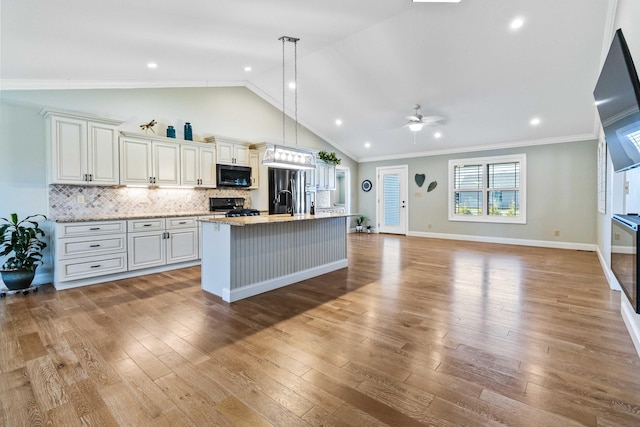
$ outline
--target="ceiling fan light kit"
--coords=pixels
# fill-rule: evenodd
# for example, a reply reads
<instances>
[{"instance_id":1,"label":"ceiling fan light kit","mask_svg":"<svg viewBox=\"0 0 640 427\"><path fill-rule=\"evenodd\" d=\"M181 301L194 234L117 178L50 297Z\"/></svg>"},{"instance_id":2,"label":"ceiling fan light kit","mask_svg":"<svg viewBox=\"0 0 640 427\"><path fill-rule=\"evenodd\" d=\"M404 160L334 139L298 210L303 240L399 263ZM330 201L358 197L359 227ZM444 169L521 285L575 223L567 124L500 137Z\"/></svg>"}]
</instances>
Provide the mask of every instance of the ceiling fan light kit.
<instances>
[{"instance_id":1,"label":"ceiling fan light kit","mask_svg":"<svg viewBox=\"0 0 640 427\"><path fill-rule=\"evenodd\" d=\"M446 118L439 116L423 116L420 110L421 106L417 103L414 108L416 114L406 117L409 121L405 124L411 131L416 132L420 131L425 125L430 126L435 125L444 120Z\"/></svg>"}]
</instances>

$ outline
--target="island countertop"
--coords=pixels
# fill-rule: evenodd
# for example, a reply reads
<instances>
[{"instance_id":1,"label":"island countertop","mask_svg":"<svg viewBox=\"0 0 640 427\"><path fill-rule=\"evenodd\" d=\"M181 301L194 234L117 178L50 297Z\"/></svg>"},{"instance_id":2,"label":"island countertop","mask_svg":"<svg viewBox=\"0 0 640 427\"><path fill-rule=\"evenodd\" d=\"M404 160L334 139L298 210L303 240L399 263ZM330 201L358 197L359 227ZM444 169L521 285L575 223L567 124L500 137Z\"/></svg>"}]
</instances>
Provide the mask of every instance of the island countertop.
<instances>
[{"instance_id":1,"label":"island countertop","mask_svg":"<svg viewBox=\"0 0 640 427\"><path fill-rule=\"evenodd\" d=\"M315 215L307 214L296 214L292 216L289 214L280 214L253 216L214 218L202 218L198 221L222 224L227 224L233 226L243 226L263 224L280 223L286 222L315 220L331 218L340 218L357 216L360 214L334 213L316 213Z\"/></svg>"}]
</instances>

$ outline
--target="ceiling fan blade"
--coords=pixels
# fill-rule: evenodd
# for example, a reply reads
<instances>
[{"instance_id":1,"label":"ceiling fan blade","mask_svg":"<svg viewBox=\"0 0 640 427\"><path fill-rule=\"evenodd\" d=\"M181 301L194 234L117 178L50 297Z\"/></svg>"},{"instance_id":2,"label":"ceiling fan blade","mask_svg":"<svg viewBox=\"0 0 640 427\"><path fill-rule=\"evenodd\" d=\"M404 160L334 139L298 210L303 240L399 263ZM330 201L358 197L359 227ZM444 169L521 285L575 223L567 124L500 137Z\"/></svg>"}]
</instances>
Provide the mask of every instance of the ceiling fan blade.
<instances>
[{"instance_id":1,"label":"ceiling fan blade","mask_svg":"<svg viewBox=\"0 0 640 427\"><path fill-rule=\"evenodd\" d=\"M421 121L426 124L427 123L434 123L439 122L445 120L445 118L441 116L425 116L427 117L423 117Z\"/></svg>"},{"instance_id":2,"label":"ceiling fan blade","mask_svg":"<svg viewBox=\"0 0 640 427\"><path fill-rule=\"evenodd\" d=\"M417 116L414 115L410 116L406 116L407 119L411 121L419 121L421 120L421 116Z\"/></svg>"}]
</instances>

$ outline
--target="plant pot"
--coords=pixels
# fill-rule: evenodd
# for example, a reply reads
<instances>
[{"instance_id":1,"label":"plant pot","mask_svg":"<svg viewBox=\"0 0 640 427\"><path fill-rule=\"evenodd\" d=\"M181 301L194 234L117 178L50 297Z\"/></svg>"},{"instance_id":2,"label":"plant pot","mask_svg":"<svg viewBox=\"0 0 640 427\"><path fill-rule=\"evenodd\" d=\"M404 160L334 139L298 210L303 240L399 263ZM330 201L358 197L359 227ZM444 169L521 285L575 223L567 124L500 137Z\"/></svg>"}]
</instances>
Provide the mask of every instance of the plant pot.
<instances>
[{"instance_id":1,"label":"plant pot","mask_svg":"<svg viewBox=\"0 0 640 427\"><path fill-rule=\"evenodd\" d=\"M356 232L362 232L363 226L361 225L356 225Z\"/></svg>"},{"instance_id":2,"label":"plant pot","mask_svg":"<svg viewBox=\"0 0 640 427\"><path fill-rule=\"evenodd\" d=\"M35 271L23 270L1 270L0 273L3 281L6 287L10 290L18 290L28 288L31 284L33 280L35 275Z\"/></svg>"}]
</instances>

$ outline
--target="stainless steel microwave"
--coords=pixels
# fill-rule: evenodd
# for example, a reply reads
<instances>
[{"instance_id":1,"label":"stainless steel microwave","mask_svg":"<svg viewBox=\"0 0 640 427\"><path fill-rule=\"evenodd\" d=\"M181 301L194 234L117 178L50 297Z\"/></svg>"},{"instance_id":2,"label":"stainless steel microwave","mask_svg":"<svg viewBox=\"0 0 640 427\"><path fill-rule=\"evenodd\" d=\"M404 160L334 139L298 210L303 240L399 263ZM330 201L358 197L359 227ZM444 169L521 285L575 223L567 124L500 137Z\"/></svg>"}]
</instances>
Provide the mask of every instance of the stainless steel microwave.
<instances>
[{"instance_id":1,"label":"stainless steel microwave","mask_svg":"<svg viewBox=\"0 0 640 427\"><path fill-rule=\"evenodd\" d=\"M220 164L216 164L217 176L217 187L242 187L246 188L251 186L251 167Z\"/></svg>"}]
</instances>

